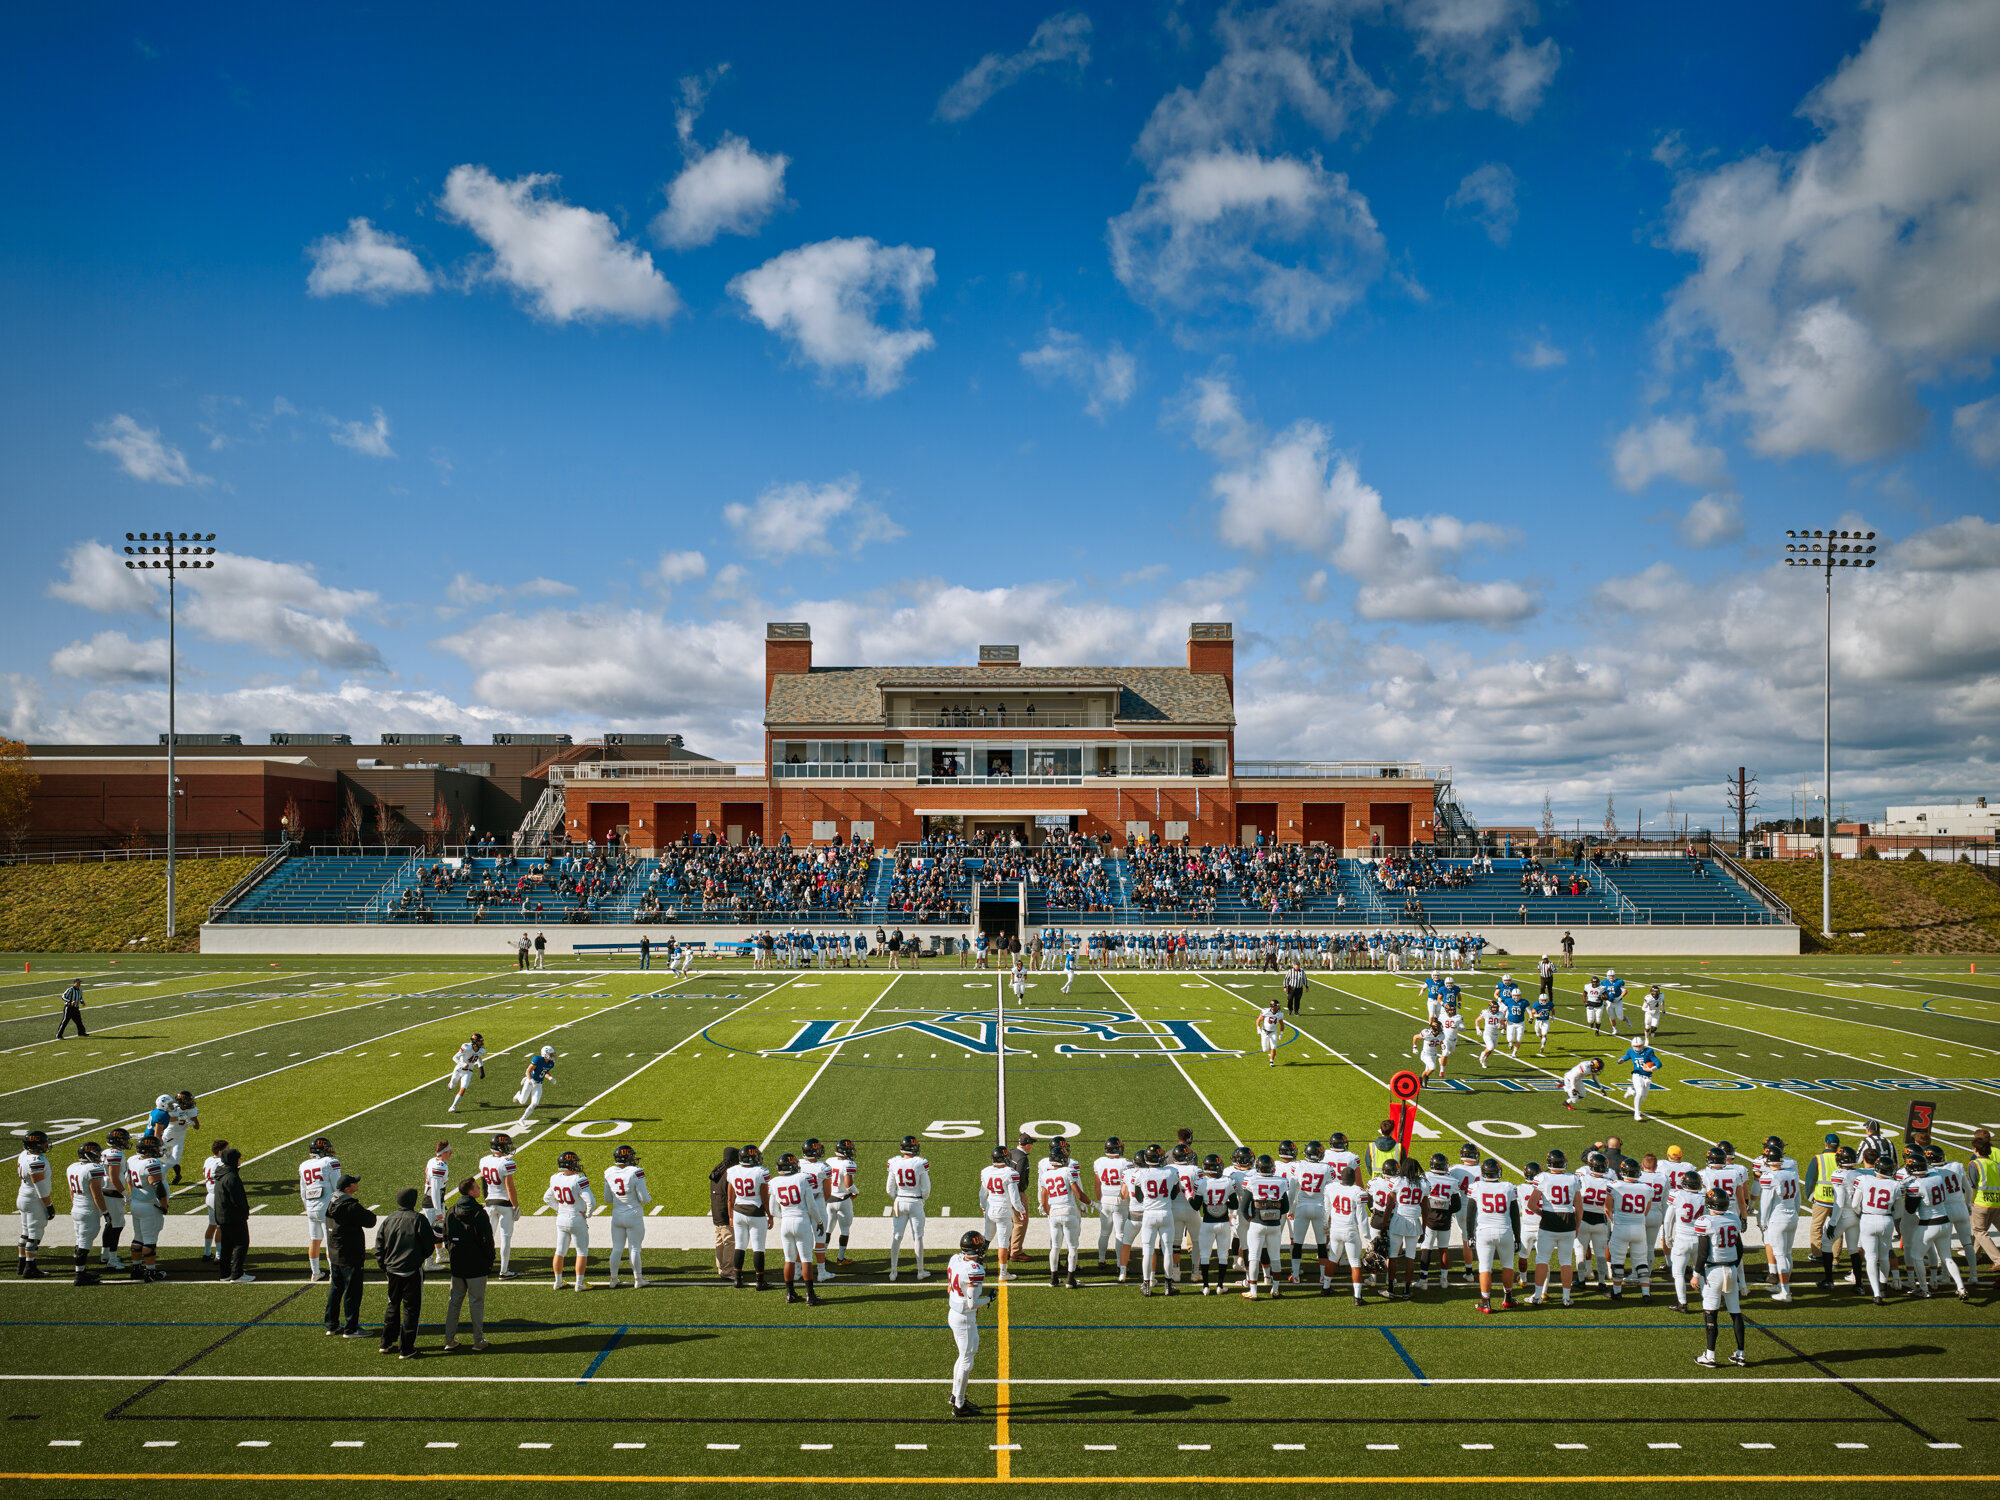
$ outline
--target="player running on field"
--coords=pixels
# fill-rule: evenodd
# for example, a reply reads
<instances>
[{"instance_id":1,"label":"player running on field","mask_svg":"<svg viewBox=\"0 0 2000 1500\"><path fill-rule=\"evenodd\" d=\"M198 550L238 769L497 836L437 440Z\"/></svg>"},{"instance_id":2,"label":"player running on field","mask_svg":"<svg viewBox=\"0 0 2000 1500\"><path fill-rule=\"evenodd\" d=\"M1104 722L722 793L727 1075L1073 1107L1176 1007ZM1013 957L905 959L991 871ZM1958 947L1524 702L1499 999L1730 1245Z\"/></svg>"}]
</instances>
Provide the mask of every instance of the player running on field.
<instances>
[{"instance_id":1,"label":"player running on field","mask_svg":"<svg viewBox=\"0 0 2000 1500\"><path fill-rule=\"evenodd\" d=\"M453 1091L453 1096L447 1112L456 1112L459 1104L474 1079L475 1072L480 1079L484 1077L485 1048L482 1035L476 1031L454 1054L449 1084Z\"/></svg>"}]
</instances>

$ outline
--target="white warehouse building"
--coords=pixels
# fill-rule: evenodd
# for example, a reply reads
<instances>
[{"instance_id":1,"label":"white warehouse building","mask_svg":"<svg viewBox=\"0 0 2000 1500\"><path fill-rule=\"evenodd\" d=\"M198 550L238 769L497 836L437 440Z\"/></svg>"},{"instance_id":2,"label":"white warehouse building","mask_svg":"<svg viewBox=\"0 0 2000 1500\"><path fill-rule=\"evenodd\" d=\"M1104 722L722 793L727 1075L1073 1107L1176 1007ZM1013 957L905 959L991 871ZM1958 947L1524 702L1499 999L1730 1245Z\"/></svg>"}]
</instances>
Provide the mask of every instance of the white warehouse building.
<instances>
[{"instance_id":1,"label":"white warehouse building","mask_svg":"<svg viewBox=\"0 0 2000 1500\"><path fill-rule=\"evenodd\" d=\"M1879 831L1887 835L1916 836L1952 836L2000 837L2000 808L1989 807L1988 798L1980 797L1971 802L1887 807L1885 822Z\"/></svg>"}]
</instances>

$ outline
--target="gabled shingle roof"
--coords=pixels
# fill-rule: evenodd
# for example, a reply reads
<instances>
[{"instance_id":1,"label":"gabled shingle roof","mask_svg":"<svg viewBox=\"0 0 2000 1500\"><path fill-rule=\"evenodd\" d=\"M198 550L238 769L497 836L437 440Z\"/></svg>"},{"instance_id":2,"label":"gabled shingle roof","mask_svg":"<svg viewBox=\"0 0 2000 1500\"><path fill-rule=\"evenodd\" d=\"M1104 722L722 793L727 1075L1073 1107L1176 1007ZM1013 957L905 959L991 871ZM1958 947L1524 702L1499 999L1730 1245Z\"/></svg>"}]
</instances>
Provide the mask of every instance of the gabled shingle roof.
<instances>
[{"instance_id":1,"label":"gabled shingle roof","mask_svg":"<svg viewBox=\"0 0 2000 1500\"><path fill-rule=\"evenodd\" d=\"M1035 688L1118 686L1115 724L1180 724L1233 725L1235 721L1227 685L1222 675L1163 667L1090 667L1044 668L1010 666L1001 668L935 667L814 668L808 673L779 674L773 682L765 718L766 725L886 724L883 683L925 691L1001 692L1019 700L1019 710L1034 700ZM1041 707L1054 708L1058 700L1044 700Z\"/></svg>"}]
</instances>

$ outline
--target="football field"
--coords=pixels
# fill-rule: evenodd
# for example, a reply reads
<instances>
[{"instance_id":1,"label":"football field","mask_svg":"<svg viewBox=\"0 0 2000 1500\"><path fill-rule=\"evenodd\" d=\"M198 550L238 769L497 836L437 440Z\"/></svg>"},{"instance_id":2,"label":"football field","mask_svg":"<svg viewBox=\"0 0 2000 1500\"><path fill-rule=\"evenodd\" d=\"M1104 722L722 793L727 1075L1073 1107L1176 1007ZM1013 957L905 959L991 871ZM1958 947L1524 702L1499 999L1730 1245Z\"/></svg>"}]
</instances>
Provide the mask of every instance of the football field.
<instances>
[{"instance_id":1,"label":"football field","mask_svg":"<svg viewBox=\"0 0 2000 1500\"><path fill-rule=\"evenodd\" d=\"M161 1284L69 1285L67 1195L59 1185L39 1282L0 1277L3 1492L76 1497L238 1487L246 1497L426 1485L441 1495L818 1486L846 1494L1029 1483L1092 1494L1185 1485L1209 1494L1303 1486L1654 1489L1685 1483L1884 1489L1932 1478L2000 1494L2000 1339L1991 1274L1972 1304L1822 1292L1805 1261L1790 1306L1753 1291L1748 1368L1698 1369L1702 1321L1628 1298L1479 1317L1462 1278L1407 1301L1317 1296L1313 1272L1279 1300L1142 1297L1096 1265L1097 1222L1085 1218L1082 1288L1051 1288L1036 1215L1026 1269L983 1314L971 1420L950 1416L943 1280L886 1280L883 1164L912 1132L932 1165L928 1269L955 1249L997 1134L1067 1135L1085 1166L1115 1134L1132 1150L1191 1128L1200 1152L1374 1135L1424 1007L1412 975L1319 971L1272 1067L1256 1049L1253 1014L1281 990L1275 973L1123 971L1035 974L1024 1005L1002 995L997 972L706 968L683 980L621 960L562 962L541 973L453 959L35 959L32 971L0 975L0 1114L10 1132L47 1129L58 1179L80 1141L141 1120L157 1093L190 1089L202 1112L188 1167L220 1136L241 1148L253 1202L251 1284L217 1284L201 1260L198 1169L174 1197ZM1581 1024L1583 968L1562 974L1549 1049L1479 1065L1473 1039L1420 1097L1419 1153L1476 1144L1508 1169L1618 1135L1628 1155L1732 1140L1747 1160L1772 1131L1803 1164L1828 1130L1851 1142L1869 1117L1900 1131L1911 1098L1932 1099L1947 1148L2000 1121L2000 983L1959 960L1617 960L1634 1026L1646 984L1669 986L1659 1083L1639 1121L1618 1087L1622 1046ZM374 1342L322 1336L323 1287L307 1284L294 1171L313 1137L329 1134L363 1201L387 1209L445 1138L463 1175L499 1129L515 1134L526 1226L560 1151L575 1150L596 1182L620 1143L636 1148L655 1192L644 1289L603 1287L608 1230L594 1232L593 1291L551 1291L545 1239L516 1238L517 1280L489 1285L486 1354L385 1361ZM814 1309L717 1283L706 1175L729 1144L795 1150L808 1137L855 1140L861 1171L853 1260ZM451 1052L474 1029L487 1038L487 1074L453 1115L444 1081ZM526 1122L511 1097L526 1056L547 1043L559 1056L544 1102ZM1569 1112L1556 1078L1584 1055L1605 1057L1604 1090ZM90 1038L52 1041L59 989L84 977ZM439 1350L445 1286L428 1290L421 1348ZM1460 979L1473 1010L1492 992L1492 964ZM363 1317L380 1323L383 1287L372 1271Z\"/></svg>"}]
</instances>

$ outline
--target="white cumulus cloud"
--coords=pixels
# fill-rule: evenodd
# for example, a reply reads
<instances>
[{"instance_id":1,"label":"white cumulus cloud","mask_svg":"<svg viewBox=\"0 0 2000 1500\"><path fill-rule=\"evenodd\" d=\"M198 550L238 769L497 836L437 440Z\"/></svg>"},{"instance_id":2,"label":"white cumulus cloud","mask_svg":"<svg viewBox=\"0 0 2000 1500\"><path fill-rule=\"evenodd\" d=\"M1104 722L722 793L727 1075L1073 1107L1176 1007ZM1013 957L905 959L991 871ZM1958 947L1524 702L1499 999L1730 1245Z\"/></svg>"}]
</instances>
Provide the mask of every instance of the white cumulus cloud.
<instances>
[{"instance_id":1,"label":"white cumulus cloud","mask_svg":"<svg viewBox=\"0 0 2000 1500\"><path fill-rule=\"evenodd\" d=\"M682 105L676 110L676 126L685 164L667 190L667 207L653 220L652 231L658 241L678 250L710 244L721 234L755 235L772 213L785 205L784 178L790 159L782 154L757 152L744 138L727 132L714 148L704 148L696 139L693 130L711 88L728 70L726 63L707 75L681 79Z\"/></svg>"},{"instance_id":2,"label":"white cumulus cloud","mask_svg":"<svg viewBox=\"0 0 2000 1500\"><path fill-rule=\"evenodd\" d=\"M1418 54L1432 63L1442 77L1459 88L1468 104L1519 121L1533 115L1560 65L1560 49L1551 37L1530 44L1522 29L1537 19L1532 0L1407 0L1401 18L1415 36Z\"/></svg>"},{"instance_id":3,"label":"white cumulus cloud","mask_svg":"<svg viewBox=\"0 0 2000 1500\"><path fill-rule=\"evenodd\" d=\"M1720 448L1699 442L1693 416L1678 418L1660 417L1643 427L1633 426L1624 430L1613 443L1612 460L1616 481L1629 492L1637 493L1662 476L1699 488L1727 483L1726 465Z\"/></svg>"},{"instance_id":4,"label":"white cumulus cloud","mask_svg":"<svg viewBox=\"0 0 2000 1500\"><path fill-rule=\"evenodd\" d=\"M379 458L394 458L395 454L389 443L390 425L383 410L380 406L372 408L372 417L366 421L357 420L343 421L329 417L330 436L335 443L367 456Z\"/></svg>"},{"instance_id":5,"label":"white cumulus cloud","mask_svg":"<svg viewBox=\"0 0 2000 1500\"><path fill-rule=\"evenodd\" d=\"M180 487L205 485L212 481L192 470L183 452L176 446L164 440L158 428L146 428L129 415L121 413L98 425L88 446L111 455L126 474L138 480Z\"/></svg>"},{"instance_id":6,"label":"white cumulus cloud","mask_svg":"<svg viewBox=\"0 0 2000 1500\"><path fill-rule=\"evenodd\" d=\"M610 318L641 322L669 320L682 305L678 294L655 267L649 254L623 241L609 216L565 202L551 193L558 179L541 173L504 182L481 165L456 166L448 176L442 203L445 213L483 239L491 253L482 275L517 290L535 313L555 323Z\"/></svg>"},{"instance_id":7,"label":"white cumulus cloud","mask_svg":"<svg viewBox=\"0 0 2000 1500\"><path fill-rule=\"evenodd\" d=\"M781 558L804 552L830 554L838 551L857 552L869 542L894 540L905 532L875 505L860 498L860 481L853 475L818 486L797 482L769 487L750 504L732 503L724 507L723 516L748 551L766 558ZM680 554L684 558L699 558L699 554Z\"/></svg>"},{"instance_id":8,"label":"white cumulus cloud","mask_svg":"<svg viewBox=\"0 0 2000 1500\"><path fill-rule=\"evenodd\" d=\"M2000 464L2000 397L1990 397L1981 401L1961 406L1954 410L1952 426L1955 439L1984 464Z\"/></svg>"},{"instance_id":9,"label":"white cumulus cloud","mask_svg":"<svg viewBox=\"0 0 2000 1500\"><path fill-rule=\"evenodd\" d=\"M887 328L877 319L885 304L898 304L909 323L917 318L922 297L936 281L933 249L883 245L867 237L828 240L798 247L732 279L727 289L763 327L792 341L799 355L829 378L842 371L859 371L866 395L881 396L899 387L909 360L934 346L934 337L922 327Z\"/></svg>"},{"instance_id":10,"label":"white cumulus cloud","mask_svg":"<svg viewBox=\"0 0 2000 1500\"><path fill-rule=\"evenodd\" d=\"M952 122L966 120L1000 91L1032 72L1072 64L1079 73L1089 64L1092 24L1088 16L1078 12L1065 12L1050 16L1039 24L1025 49L1015 53L987 53L943 94L937 106L937 117Z\"/></svg>"},{"instance_id":11,"label":"white cumulus cloud","mask_svg":"<svg viewBox=\"0 0 2000 1500\"><path fill-rule=\"evenodd\" d=\"M168 672L168 650L165 638L135 641L122 631L107 631L98 633L90 639L72 642L56 651L51 658L51 669L58 675L107 684L145 684L165 682Z\"/></svg>"},{"instance_id":12,"label":"white cumulus cloud","mask_svg":"<svg viewBox=\"0 0 2000 1500\"><path fill-rule=\"evenodd\" d=\"M345 234L324 236L306 249L313 262L306 286L310 296L358 295L379 303L399 295L427 294L434 282L415 254L398 237L378 231L366 217L351 218Z\"/></svg>"},{"instance_id":13,"label":"white cumulus cloud","mask_svg":"<svg viewBox=\"0 0 2000 1500\"><path fill-rule=\"evenodd\" d=\"M1753 447L1773 457L1823 451L1850 462L1874 458L1915 441L1927 423L1916 389L1924 382L2000 350L2000 281L1991 272L2000 201L2000 36L1986 0L1886 0L1874 35L1806 98L1799 112L1816 127L1819 138L1797 152L1764 151L1720 167L1683 174L1674 194L1669 238L1699 264L1673 295L1666 326L1670 344L1712 343L1729 372L1717 404L1747 417Z\"/></svg>"},{"instance_id":14,"label":"white cumulus cloud","mask_svg":"<svg viewBox=\"0 0 2000 1500\"><path fill-rule=\"evenodd\" d=\"M1519 216L1516 200L1517 179L1511 168L1503 163L1486 163L1466 175L1446 202L1447 210L1462 214L1479 223L1495 246L1506 246Z\"/></svg>"},{"instance_id":15,"label":"white cumulus cloud","mask_svg":"<svg viewBox=\"0 0 2000 1500\"><path fill-rule=\"evenodd\" d=\"M1021 365L1043 382L1061 378L1087 394L1086 414L1101 420L1128 401L1137 387L1136 360L1115 340L1101 353L1092 349L1079 335L1051 326L1039 347L1021 353Z\"/></svg>"},{"instance_id":16,"label":"white cumulus cloud","mask_svg":"<svg viewBox=\"0 0 2000 1500\"><path fill-rule=\"evenodd\" d=\"M1702 496L1693 502L1676 527L1681 537L1689 546L1700 548L1715 546L1742 538L1744 528L1741 497L1733 493L1719 492Z\"/></svg>"}]
</instances>

